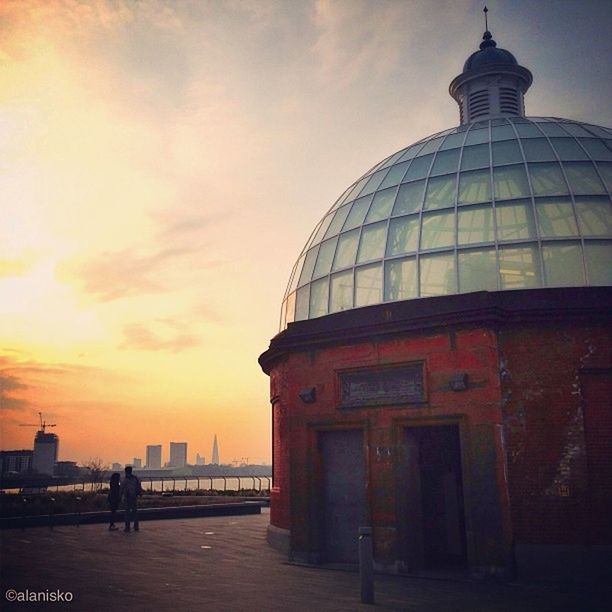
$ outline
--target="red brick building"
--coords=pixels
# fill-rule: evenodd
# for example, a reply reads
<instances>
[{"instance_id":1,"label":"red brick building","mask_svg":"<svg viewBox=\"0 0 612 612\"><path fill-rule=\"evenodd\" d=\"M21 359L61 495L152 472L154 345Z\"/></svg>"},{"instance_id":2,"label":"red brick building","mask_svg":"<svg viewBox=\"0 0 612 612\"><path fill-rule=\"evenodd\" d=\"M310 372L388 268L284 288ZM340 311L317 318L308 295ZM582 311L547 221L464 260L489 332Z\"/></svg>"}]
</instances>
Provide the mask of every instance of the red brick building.
<instances>
[{"instance_id":1,"label":"red brick building","mask_svg":"<svg viewBox=\"0 0 612 612\"><path fill-rule=\"evenodd\" d=\"M375 564L388 572L459 567L476 574L565 575L588 572L597 578L612 558L612 434L610 333L612 222L612 131L559 118L525 118L523 97L532 75L486 33L479 50L470 57L450 88L461 109L461 125L399 151L376 166L347 189L315 229L292 272L282 311L284 330L274 338L259 362L270 378L273 428L273 483L269 539L295 559L312 563L356 561L358 526L373 526Z\"/></svg>"}]
</instances>

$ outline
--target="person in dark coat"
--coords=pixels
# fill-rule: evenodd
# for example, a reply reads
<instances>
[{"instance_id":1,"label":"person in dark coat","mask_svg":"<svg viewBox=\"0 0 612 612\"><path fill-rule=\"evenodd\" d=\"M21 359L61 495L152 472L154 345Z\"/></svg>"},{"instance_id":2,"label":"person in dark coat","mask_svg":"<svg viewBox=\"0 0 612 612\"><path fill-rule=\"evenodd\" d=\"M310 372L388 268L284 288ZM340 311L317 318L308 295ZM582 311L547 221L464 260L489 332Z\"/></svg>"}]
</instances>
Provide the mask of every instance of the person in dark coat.
<instances>
[{"instance_id":1,"label":"person in dark coat","mask_svg":"<svg viewBox=\"0 0 612 612\"><path fill-rule=\"evenodd\" d=\"M117 508L118 509L121 497L120 474L115 472L111 475L108 496L108 503L110 508L111 514L109 528L109 530L118 530L115 524Z\"/></svg>"},{"instance_id":2,"label":"person in dark coat","mask_svg":"<svg viewBox=\"0 0 612 612\"><path fill-rule=\"evenodd\" d=\"M124 531L130 532L130 522L133 522L134 530L138 532L139 528L137 509L138 497L142 495L142 488L139 478L132 473L132 466L125 466L125 477L121 484L121 495L124 499L125 513L125 526Z\"/></svg>"}]
</instances>

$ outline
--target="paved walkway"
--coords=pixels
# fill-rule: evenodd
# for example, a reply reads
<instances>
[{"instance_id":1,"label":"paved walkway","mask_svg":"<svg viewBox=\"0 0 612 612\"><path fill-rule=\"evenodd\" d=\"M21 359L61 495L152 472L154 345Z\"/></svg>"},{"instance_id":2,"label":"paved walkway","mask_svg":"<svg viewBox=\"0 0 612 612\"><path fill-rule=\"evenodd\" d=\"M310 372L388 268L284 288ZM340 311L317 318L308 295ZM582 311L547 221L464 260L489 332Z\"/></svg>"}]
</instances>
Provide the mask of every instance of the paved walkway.
<instances>
[{"instance_id":1,"label":"paved walkway","mask_svg":"<svg viewBox=\"0 0 612 612\"><path fill-rule=\"evenodd\" d=\"M307 612L387 610L497 612L588 611L602 609L571 594L548 588L520 585L500 585L385 576L376 576L376 606L360 605L358 575L354 573L291 565L265 542L265 533L270 514L265 510L261 515L183 519L144 522L139 533L108 532L103 525L84 525L80 527L33 528L25 530L6 530L0 534L2 546L2 610L72 610L80 612L166 611ZM20 592L71 592L71 603L7 603L10 588Z\"/></svg>"}]
</instances>

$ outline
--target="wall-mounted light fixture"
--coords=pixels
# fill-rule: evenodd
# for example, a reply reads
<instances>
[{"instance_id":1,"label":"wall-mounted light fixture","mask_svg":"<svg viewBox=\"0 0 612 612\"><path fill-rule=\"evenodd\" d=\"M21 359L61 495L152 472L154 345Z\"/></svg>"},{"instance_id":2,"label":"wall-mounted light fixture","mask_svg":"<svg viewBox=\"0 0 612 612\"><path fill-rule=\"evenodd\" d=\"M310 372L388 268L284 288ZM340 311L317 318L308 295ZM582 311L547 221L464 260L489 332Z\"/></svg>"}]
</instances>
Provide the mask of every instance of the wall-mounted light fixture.
<instances>
[{"instance_id":1,"label":"wall-mounted light fixture","mask_svg":"<svg viewBox=\"0 0 612 612\"><path fill-rule=\"evenodd\" d=\"M454 391L460 391L468 389L468 374L463 372L464 373L456 373L451 376L449 384L450 388Z\"/></svg>"},{"instance_id":2,"label":"wall-mounted light fixture","mask_svg":"<svg viewBox=\"0 0 612 612\"><path fill-rule=\"evenodd\" d=\"M316 400L316 387L307 387L300 390L298 394L301 400L305 403L314 403Z\"/></svg>"}]
</instances>

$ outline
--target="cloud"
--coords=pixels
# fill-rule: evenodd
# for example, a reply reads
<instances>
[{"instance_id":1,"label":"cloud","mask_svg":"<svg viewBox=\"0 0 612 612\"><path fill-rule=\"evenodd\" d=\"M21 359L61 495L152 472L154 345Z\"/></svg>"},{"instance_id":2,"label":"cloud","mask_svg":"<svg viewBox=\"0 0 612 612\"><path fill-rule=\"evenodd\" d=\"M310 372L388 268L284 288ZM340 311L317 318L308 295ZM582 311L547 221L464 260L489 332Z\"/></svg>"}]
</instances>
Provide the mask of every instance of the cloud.
<instances>
[{"instance_id":1,"label":"cloud","mask_svg":"<svg viewBox=\"0 0 612 612\"><path fill-rule=\"evenodd\" d=\"M163 320L157 320L156 330L139 323L125 325L123 329L124 342L119 347L123 349L132 349L148 351L166 351L176 353L196 347L200 345L200 339L197 335L184 332L175 333L171 330L182 326Z\"/></svg>"},{"instance_id":2,"label":"cloud","mask_svg":"<svg viewBox=\"0 0 612 612\"><path fill-rule=\"evenodd\" d=\"M192 250L184 248L170 248L147 255L139 254L133 248L115 252L106 252L83 261L74 261L65 263L58 267L58 274L65 279L76 278L84 292L102 302L106 302L128 297L145 294L162 293L171 290L161 278L161 272L167 264L192 254Z\"/></svg>"}]
</instances>

